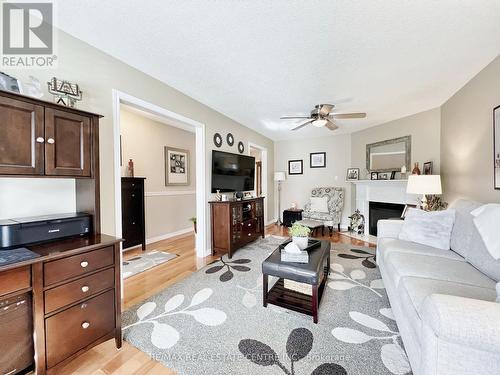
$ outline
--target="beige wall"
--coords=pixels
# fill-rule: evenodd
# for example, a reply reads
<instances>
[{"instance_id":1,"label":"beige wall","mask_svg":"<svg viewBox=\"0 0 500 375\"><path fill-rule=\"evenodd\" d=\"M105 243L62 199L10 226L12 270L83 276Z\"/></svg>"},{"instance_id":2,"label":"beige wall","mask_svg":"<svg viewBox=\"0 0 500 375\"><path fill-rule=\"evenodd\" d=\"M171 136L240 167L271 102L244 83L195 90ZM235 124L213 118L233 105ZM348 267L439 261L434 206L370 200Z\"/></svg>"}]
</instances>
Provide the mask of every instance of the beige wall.
<instances>
[{"instance_id":1,"label":"beige wall","mask_svg":"<svg viewBox=\"0 0 500 375\"><path fill-rule=\"evenodd\" d=\"M366 166L366 145L372 143L400 137L410 135L412 136L412 167L415 162L419 162L421 170L424 162L433 161L433 173L438 174L440 170L440 109L436 108L431 110L419 113L383 124L357 132L351 134L351 140L352 144L351 151L351 167L360 168L360 179L370 178L365 174Z\"/></svg>"},{"instance_id":2,"label":"beige wall","mask_svg":"<svg viewBox=\"0 0 500 375\"><path fill-rule=\"evenodd\" d=\"M50 100L51 96L47 92L45 83L54 76L78 83L83 91L83 101L78 103L78 107L105 115L100 124L101 205L102 227L103 233L115 234L114 200L113 125L112 89L116 89L205 124L206 128L206 140L207 168L206 179L207 189L210 188L210 179L211 151L214 147L212 139L215 132L221 132L224 137L227 132L232 132L236 141L231 150L235 152L237 142L242 139L248 151L248 141L268 148L269 175L273 174L273 141L221 114L167 85L147 75L87 44L58 30L58 69L5 69L6 73L27 81L30 75L37 77L42 84L45 94L44 98ZM272 180L269 177L268 200L268 218L273 207ZM157 62L163 64L168 70L168 62Z\"/></svg>"},{"instance_id":3,"label":"beige wall","mask_svg":"<svg viewBox=\"0 0 500 375\"><path fill-rule=\"evenodd\" d=\"M493 108L500 105L500 56L496 59L470 81L442 106L441 115L442 119L441 130L441 166L445 199L451 203L460 198L466 198L484 202L500 202L500 191L493 188L493 178L494 174L493 161Z\"/></svg>"},{"instance_id":4,"label":"beige wall","mask_svg":"<svg viewBox=\"0 0 500 375\"><path fill-rule=\"evenodd\" d=\"M135 177L145 177L146 207L145 211L146 221L146 238L151 239L179 231L192 228L189 218L196 216L196 200L195 191L196 187L195 158L195 134L185 130L152 120L146 117L128 110L121 110L120 117L123 162L122 171L122 176L126 175L128 160L133 158ZM189 150L189 184L185 186L165 186L165 173L164 150L165 146Z\"/></svg>"},{"instance_id":5,"label":"beige wall","mask_svg":"<svg viewBox=\"0 0 500 375\"><path fill-rule=\"evenodd\" d=\"M311 195L312 188L317 187L337 186L345 188L345 202L344 206L342 224L347 225L348 221L348 217L351 213L351 184L345 181L347 169L350 163L350 147L351 143L349 133L344 135L330 136L319 138L279 141L275 142L275 171L284 171L287 173L286 180L282 183L281 206L281 211L290 207L292 202L296 202L301 209L308 202ZM310 168L310 153L315 152L326 152L326 168ZM288 175L288 160L298 160L303 159L303 175ZM277 202L276 204L276 216L277 218Z\"/></svg>"}]
</instances>

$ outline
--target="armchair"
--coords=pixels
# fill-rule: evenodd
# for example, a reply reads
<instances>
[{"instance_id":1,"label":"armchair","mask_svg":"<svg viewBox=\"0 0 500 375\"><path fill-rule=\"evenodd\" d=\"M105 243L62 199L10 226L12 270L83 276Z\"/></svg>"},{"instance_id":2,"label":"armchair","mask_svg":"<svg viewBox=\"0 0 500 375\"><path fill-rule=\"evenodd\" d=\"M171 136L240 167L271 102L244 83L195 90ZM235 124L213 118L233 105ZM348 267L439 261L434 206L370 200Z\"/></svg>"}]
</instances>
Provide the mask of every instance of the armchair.
<instances>
[{"instance_id":1,"label":"armchair","mask_svg":"<svg viewBox=\"0 0 500 375\"><path fill-rule=\"evenodd\" d=\"M316 188L313 188L311 192L311 197L322 197L326 196L328 199L327 203L329 213L311 211L311 205L309 201L304 207L304 210L302 215L303 219L322 221L324 226L328 226L331 232L334 225L337 225L339 232L344 202L344 190L340 187L320 187Z\"/></svg>"}]
</instances>

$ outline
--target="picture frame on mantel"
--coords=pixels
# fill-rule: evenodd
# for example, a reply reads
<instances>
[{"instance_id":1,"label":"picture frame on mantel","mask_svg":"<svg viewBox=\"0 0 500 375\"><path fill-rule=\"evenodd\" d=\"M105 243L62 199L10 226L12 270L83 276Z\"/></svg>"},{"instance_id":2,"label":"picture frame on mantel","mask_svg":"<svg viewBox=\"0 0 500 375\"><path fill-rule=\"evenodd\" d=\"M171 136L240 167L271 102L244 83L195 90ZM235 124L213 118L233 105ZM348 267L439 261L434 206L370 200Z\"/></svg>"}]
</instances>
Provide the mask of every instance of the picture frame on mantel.
<instances>
[{"instance_id":1,"label":"picture frame on mantel","mask_svg":"<svg viewBox=\"0 0 500 375\"><path fill-rule=\"evenodd\" d=\"M495 107L493 111L493 129L494 151L494 188L500 191L500 105Z\"/></svg>"}]
</instances>

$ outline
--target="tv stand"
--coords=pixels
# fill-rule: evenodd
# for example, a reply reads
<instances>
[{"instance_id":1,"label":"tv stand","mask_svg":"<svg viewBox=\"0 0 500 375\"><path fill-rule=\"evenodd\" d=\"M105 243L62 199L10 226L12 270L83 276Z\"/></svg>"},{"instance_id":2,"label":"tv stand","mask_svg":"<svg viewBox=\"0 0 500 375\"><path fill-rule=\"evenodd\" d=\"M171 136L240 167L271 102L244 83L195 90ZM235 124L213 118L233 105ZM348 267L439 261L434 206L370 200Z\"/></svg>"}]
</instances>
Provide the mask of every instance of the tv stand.
<instances>
[{"instance_id":1,"label":"tv stand","mask_svg":"<svg viewBox=\"0 0 500 375\"><path fill-rule=\"evenodd\" d=\"M211 211L212 256L219 252L223 253L227 253L229 258L232 258L233 253L238 249L255 240L260 237L264 238L265 217L264 212L264 197L245 199L238 201L215 201L209 202Z\"/></svg>"}]
</instances>

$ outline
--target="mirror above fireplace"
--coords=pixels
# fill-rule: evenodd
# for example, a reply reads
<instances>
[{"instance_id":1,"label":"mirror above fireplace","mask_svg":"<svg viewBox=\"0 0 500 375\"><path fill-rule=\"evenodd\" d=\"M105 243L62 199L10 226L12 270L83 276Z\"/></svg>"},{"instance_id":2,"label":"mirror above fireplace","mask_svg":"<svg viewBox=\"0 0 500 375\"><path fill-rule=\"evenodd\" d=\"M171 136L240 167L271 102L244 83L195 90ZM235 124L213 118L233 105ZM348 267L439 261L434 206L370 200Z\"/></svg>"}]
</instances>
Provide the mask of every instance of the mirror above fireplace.
<instances>
[{"instance_id":1,"label":"mirror above fireplace","mask_svg":"<svg viewBox=\"0 0 500 375\"><path fill-rule=\"evenodd\" d=\"M406 170L410 170L411 166L411 135L398 138L392 139L366 145L366 169L375 172L385 172L400 171L402 166L406 166Z\"/></svg>"}]
</instances>

